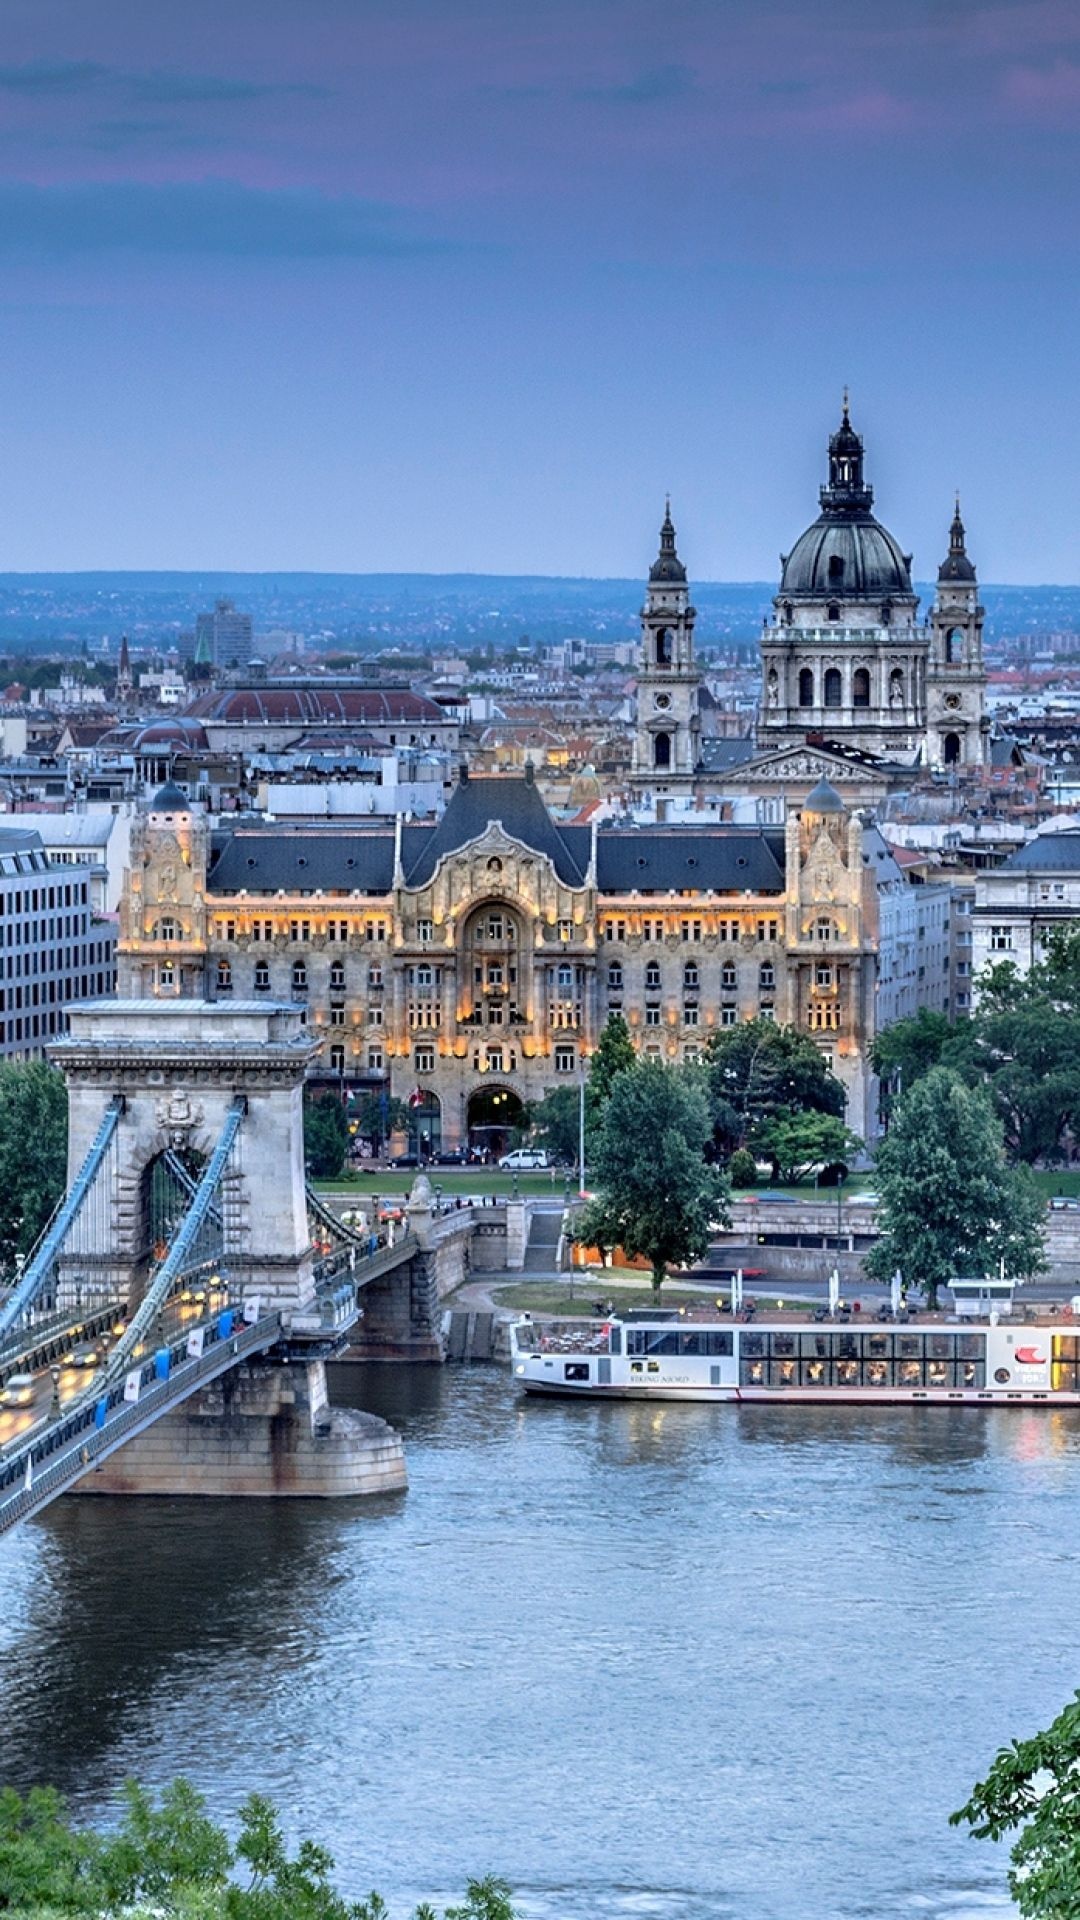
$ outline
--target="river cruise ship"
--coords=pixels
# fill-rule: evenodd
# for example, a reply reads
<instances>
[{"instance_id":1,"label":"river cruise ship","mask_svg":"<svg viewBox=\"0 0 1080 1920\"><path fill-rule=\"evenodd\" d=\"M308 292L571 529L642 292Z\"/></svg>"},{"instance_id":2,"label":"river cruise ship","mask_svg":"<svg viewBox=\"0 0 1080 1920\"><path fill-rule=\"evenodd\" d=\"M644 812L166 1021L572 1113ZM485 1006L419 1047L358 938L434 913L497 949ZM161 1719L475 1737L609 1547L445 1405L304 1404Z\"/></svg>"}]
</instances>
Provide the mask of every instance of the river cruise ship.
<instances>
[{"instance_id":1,"label":"river cruise ship","mask_svg":"<svg viewBox=\"0 0 1080 1920\"><path fill-rule=\"evenodd\" d=\"M528 1393L602 1398L748 1402L771 1401L1032 1405L1037 1403L1080 1406L1080 1326L1071 1313L992 1317L982 1325L960 1324L941 1315L900 1316L854 1323L783 1312L732 1323L729 1317L641 1311L599 1320L547 1321L520 1318L511 1328L511 1365L519 1385Z\"/></svg>"}]
</instances>

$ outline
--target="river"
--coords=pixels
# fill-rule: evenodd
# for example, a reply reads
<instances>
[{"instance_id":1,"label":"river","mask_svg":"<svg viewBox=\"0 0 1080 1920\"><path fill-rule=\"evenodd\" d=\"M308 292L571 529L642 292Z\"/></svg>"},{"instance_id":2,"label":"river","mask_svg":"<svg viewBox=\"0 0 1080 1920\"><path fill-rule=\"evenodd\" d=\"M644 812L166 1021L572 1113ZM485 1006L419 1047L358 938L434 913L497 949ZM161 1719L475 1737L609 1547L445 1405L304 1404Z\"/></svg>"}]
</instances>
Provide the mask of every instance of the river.
<instances>
[{"instance_id":1,"label":"river","mask_svg":"<svg viewBox=\"0 0 1080 1920\"><path fill-rule=\"evenodd\" d=\"M3 1778L18 1786L51 1780L87 1815L106 1816L126 1774L157 1785L185 1771L228 1816L254 1785L278 1799L293 1837L306 1831L331 1846L341 1884L356 1896L378 1885L401 1920L418 1898L459 1896L467 1874L505 1874L528 1920L758 1920L989 1920L1007 1913L1002 1856L947 1827L946 1818L1005 1738L1047 1722L1076 1686L1080 1612L1080 1415L1068 1411L656 1406L520 1401L504 1370L337 1369L333 1397L384 1413L404 1430L412 1478L408 1495L366 1504L67 1499L0 1543L0 1654L4 1701Z\"/></svg>"}]
</instances>

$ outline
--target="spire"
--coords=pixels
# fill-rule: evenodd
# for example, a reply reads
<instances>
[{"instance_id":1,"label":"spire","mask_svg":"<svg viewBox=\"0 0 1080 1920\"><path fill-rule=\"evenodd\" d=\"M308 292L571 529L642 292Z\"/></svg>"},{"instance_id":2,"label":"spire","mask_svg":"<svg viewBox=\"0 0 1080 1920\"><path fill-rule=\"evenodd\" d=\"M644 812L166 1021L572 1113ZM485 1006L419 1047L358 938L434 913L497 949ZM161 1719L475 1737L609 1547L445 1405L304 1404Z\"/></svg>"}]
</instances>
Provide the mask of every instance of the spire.
<instances>
[{"instance_id":1,"label":"spire","mask_svg":"<svg viewBox=\"0 0 1080 1920\"><path fill-rule=\"evenodd\" d=\"M131 666L128 639L125 633L122 637L119 656L118 677L122 680L131 680Z\"/></svg>"},{"instance_id":2,"label":"spire","mask_svg":"<svg viewBox=\"0 0 1080 1920\"><path fill-rule=\"evenodd\" d=\"M939 570L939 582L976 582L975 568L967 553L965 527L961 516L960 497L957 491L955 498L955 508L950 530L949 551Z\"/></svg>"},{"instance_id":3,"label":"spire","mask_svg":"<svg viewBox=\"0 0 1080 1920\"><path fill-rule=\"evenodd\" d=\"M851 426L849 394L846 385L843 390L841 424L829 439L829 482L820 492L821 505L825 511L839 515L861 514L869 511L872 504L872 489L865 484L863 472L863 440Z\"/></svg>"},{"instance_id":4,"label":"spire","mask_svg":"<svg viewBox=\"0 0 1080 1920\"><path fill-rule=\"evenodd\" d=\"M667 582L686 583L686 571L677 554L675 529L671 514L670 496L666 496L664 519L660 531L660 543L658 557L650 571L649 582L661 584Z\"/></svg>"}]
</instances>

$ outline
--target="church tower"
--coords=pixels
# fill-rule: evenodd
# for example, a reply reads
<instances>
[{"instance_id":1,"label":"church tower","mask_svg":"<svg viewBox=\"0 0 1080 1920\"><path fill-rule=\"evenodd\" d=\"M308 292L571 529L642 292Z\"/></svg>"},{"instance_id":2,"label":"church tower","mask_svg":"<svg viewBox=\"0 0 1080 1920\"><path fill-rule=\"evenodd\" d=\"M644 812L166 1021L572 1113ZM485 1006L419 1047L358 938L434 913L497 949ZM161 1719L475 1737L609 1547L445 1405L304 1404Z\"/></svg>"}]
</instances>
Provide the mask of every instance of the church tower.
<instances>
[{"instance_id":1,"label":"church tower","mask_svg":"<svg viewBox=\"0 0 1080 1920\"><path fill-rule=\"evenodd\" d=\"M696 611L689 603L688 576L676 550L676 536L668 501L661 531L658 557L650 570L646 601L642 613L642 645L637 687L637 716L631 778L635 787L663 794L690 791L701 759L701 729L699 705L700 674L694 660L693 633Z\"/></svg>"},{"instance_id":2,"label":"church tower","mask_svg":"<svg viewBox=\"0 0 1080 1920\"><path fill-rule=\"evenodd\" d=\"M986 678L982 650L983 608L979 603L975 568L966 551L965 531L957 497L948 553L939 570L936 598L930 614L931 639L927 675L927 764L932 767L971 767L983 765L988 757L989 723L985 711Z\"/></svg>"}]
</instances>

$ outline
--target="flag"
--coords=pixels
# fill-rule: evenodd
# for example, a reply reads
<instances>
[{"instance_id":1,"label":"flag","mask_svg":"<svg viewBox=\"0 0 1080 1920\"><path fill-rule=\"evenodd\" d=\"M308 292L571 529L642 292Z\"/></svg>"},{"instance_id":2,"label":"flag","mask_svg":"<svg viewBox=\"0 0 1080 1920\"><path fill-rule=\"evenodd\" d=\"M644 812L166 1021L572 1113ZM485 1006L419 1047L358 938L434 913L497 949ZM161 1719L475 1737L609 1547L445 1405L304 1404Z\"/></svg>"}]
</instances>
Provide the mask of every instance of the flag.
<instances>
[{"instance_id":1,"label":"flag","mask_svg":"<svg viewBox=\"0 0 1080 1920\"><path fill-rule=\"evenodd\" d=\"M33 1473L32 1462L32 1455L28 1453L26 1460L24 1483L24 1489L29 1492L32 1488Z\"/></svg>"},{"instance_id":2,"label":"flag","mask_svg":"<svg viewBox=\"0 0 1080 1920\"><path fill-rule=\"evenodd\" d=\"M243 1308L243 1319L245 1324L253 1325L258 1321L260 1313L260 1296L249 1296L244 1299Z\"/></svg>"},{"instance_id":3,"label":"flag","mask_svg":"<svg viewBox=\"0 0 1080 1920\"><path fill-rule=\"evenodd\" d=\"M200 1327L190 1332L187 1339L187 1358L192 1359L202 1358L205 1342L205 1329Z\"/></svg>"},{"instance_id":4,"label":"flag","mask_svg":"<svg viewBox=\"0 0 1080 1920\"><path fill-rule=\"evenodd\" d=\"M140 1396L141 1378L141 1368L128 1374L125 1381L124 1396L125 1402L133 1403L138 1401Z\"/></svg>"}]
</instances>

